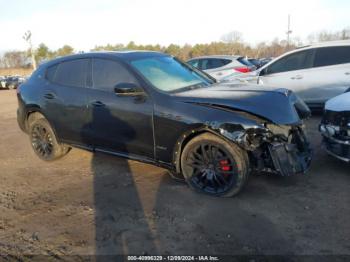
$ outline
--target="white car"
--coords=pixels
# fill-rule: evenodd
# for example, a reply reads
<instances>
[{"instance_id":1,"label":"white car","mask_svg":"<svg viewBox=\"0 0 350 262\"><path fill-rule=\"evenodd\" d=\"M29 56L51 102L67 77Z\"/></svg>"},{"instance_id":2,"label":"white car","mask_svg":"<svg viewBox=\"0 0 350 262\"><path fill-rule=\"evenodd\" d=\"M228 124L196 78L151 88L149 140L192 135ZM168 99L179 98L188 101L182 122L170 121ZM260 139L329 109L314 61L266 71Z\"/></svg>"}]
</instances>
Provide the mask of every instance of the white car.
<instances>
[{"instance_id":1,"label":"white car","mask_svg":"<svg viewBox=\"0 0 350 262\"><path fill-rule=\"evenodd\" d=\"M221 55L215 56L206 56L193 58L187 61L187 63L205 72L216 79L220 80L224 78L233 74L238 75L245 73L250 72L256 69L256 67L248 61L248 60L241 56Z\"/></svg>"},{"instance_id":2,"label":"white car","mask_svg":"<svg viewBox=\"0 0 350 262\"><path fill-rule=\"evenodd\" d=\"M243 77L239 76L240 80L245 80L249 82L254 82L261 85L265 85L275 87L283 87L291 90L298 94L311 108L318 108L323 107L324 103L329 99L345 92L350 89L350 40L327 42L309 45L286 53L276 58L256 71L249 74ZM226 81L237 78L237 75L226 77Z\"/></svg>"},{"instance_id":3,"label":"white car","mask_svg":"<svg viewBox=\"0 0 350 262\"><path fill-rule=\"evenodd\" d=\"M323 137L323 142L329 154L349 163L350 161L350 92L346 93L338 96L327 101L325 105L324 115L322 121L320 125L320 131Z\"/></svg>"}]
</instances>

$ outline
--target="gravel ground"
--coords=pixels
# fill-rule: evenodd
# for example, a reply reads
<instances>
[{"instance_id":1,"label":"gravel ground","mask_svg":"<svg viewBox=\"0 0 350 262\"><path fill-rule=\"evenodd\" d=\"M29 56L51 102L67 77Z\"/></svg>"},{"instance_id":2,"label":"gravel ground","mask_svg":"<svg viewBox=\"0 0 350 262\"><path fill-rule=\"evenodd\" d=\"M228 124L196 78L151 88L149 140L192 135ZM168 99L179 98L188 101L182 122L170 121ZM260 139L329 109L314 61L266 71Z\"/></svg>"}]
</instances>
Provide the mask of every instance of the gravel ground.
<instances>
[{"instance_id":1,"label":"gravel ground","mask_svg":"<svg viewBox=\"0 0 350 262\"><path fill-rule=\"evenodd\" d=\"M165 254L179 255L183 254L286 255L350 255L350 165L328 156L321 148L321 139L316 129L321 117L315 116L306 123L315 153L312 166L308 174L284 178L272 175L252 175L245 190L235 198L224 199L205 196L193 192L184 184L173 181L164 169L111 156L74 149L63 159L50 163L39 160L32 152L27 135L21 132L16 123L16 113L17 104L15 91L0 91L0 193L0 254L22 259L24 255L48 255L53 261L63 255L125 254Z\"/></svg>"}]
</instances>

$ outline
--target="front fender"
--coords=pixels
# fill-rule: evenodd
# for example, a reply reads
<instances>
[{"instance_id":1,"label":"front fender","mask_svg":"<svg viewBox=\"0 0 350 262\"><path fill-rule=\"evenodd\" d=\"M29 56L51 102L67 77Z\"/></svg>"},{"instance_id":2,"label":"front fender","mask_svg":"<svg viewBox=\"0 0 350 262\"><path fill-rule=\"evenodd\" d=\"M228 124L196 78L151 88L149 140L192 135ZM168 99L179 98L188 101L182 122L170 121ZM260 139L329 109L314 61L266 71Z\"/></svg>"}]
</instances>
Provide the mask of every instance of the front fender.
<instances>
[{"instance_id":1,"label":"front fender","mask_svg":"<svg viewBox=\"0 0 350 262\"><path fill-rule=\"evenodd\" d=\"M248 134L264 132L268 131L262 126L258 125L248 127L243 124L235 123L220 123L217 121L213 121L211 122L206 122L203 126L198 128L194 128L183 133L178 139L175 146L173 154L173 165L175 166L177 174L181 172L180 161L181 154L184 148L189 141L195 137L206 132L209 132L229 142L235 143L239 146L244 150L253 150L252 146L247 140Z\"/></svg>"}]
</instances>

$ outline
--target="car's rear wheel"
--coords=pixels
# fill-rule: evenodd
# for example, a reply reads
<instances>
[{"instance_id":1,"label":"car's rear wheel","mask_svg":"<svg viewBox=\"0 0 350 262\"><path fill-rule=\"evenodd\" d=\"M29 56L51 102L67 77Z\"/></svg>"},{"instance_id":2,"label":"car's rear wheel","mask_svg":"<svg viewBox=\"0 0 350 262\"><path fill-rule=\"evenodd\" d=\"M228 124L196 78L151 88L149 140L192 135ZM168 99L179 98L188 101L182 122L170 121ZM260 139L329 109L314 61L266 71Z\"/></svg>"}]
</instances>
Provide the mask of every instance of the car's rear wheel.
<instances>
[{"instance_id":1,"label":"car's rear wheel","mask_svg":"<svg viewBox=\"0 0 350 262\"><path fill-rule=\"evenodd\" d=\"M247 153L238 146L210 133L205 133L194 138L186 144L181 156L181 170L189 186L197 191L214 196L230 197L239 193L247 181L249 173L249 165Z\"/></svg>"},{"instance_id":2,"label":"car's rear wheel","mask_svg":"<svg viewBox=\"0 0 350 262\"><path fill-rule=\"evenodd\" d=\"M58 142L54 132L49 123L42 115L38 114L37 113L34 117L30 117L28 125L29 127L29 135L31 144L34 151L39 158L46 161L52 161L61 158L69 152L70 148L67 146Z\"/></svg>"}]
</instances>

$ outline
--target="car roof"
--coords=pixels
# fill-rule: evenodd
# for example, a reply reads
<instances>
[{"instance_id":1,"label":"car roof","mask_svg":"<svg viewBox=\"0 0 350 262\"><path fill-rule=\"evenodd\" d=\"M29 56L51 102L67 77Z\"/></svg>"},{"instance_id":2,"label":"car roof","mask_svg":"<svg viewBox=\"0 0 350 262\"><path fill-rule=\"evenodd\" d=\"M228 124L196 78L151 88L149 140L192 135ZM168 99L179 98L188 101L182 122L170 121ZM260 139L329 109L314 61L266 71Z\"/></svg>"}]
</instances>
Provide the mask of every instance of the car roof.
<instances>
[{"instance_id":1,"label":"car roof","mask_svg":"<svg viewBox=\"0 0 350 262\"><path fill-rule=\"evenodd\" d=\"M350 46L350 40L338 40L336 41L329 41L314 43L307 45L296 48L295 50L300 50L313 48L320 47L324 47L341 46Z\"/></svg>"},{"instance_id":2,"label":"car roof","mask_svg":"<svg viewBox=\"0 0 350 262\"><path fill-rule=\"evenodd\" d=\"M232 60L239 58L243 56L235 55L207 55L209 56L205 56L195 57L188 60L189 61L197 59L215 58L224 59L234 59Z\"/></svg>"},{"instance_id":3,"label":"car roof","mask_svg":"<svg viewBox=\"0 0 350 262\"><path fill-rule=\"evenodd\" d=\"M168 56L170 56L164 53L154 51L138 50L125 50L123 51L99 51L83 53L75 54L56 58L47 62L42 64L41 66L48 66L68 60L86 58L97 57L104 58L113 57L128 61L130 60L134 60L152 57Z\"/></svg>"}]
</instances>

